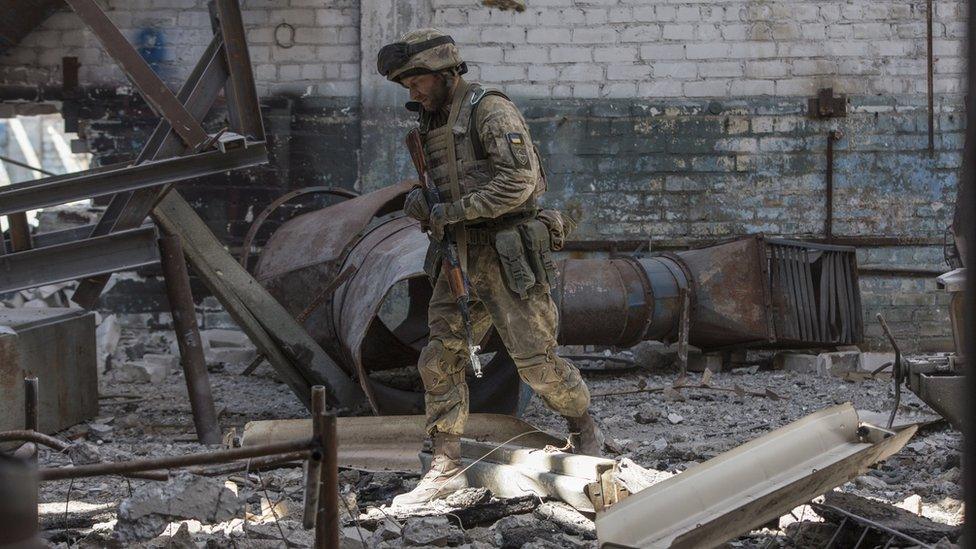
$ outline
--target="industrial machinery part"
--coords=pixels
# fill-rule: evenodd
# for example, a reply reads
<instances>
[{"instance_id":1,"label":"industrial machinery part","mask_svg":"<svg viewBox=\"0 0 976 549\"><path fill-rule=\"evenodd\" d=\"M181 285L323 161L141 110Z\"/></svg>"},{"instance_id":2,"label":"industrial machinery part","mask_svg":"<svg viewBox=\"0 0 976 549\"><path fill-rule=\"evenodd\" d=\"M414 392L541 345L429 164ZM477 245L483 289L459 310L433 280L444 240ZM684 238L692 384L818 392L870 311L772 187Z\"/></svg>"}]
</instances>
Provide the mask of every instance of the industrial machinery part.
<instances>
[{"instance_id":1,"label":"industrial machinery part","mask_svg":"<svg viewBox=\"0 0 976 549\"><path fill-rule=\"evenodd\" d=\"M684 548L713 547L763 524L860 475L871 465L899 451L913 435L917 427L909 427L896 433L860 422L852 405L848 403L817 412L658 483L612 506L595 520L600 547Z\"/></svg>"},{"instance_id":2,"label":"industrial machinery part","mask_svg":"<svg viewBox=\"0 0 976 549\"><path fill-rule=\"evenodd\" d=\"M25 428L25 401L23 380L27 371L38 378L38 430L44 433L53 433L94 417L98 412L97 373L94 313L76 309L54 308L22 308L18 309L0 309L0 381L0 431Z\"/></svg>"},{"instance_id":3,"label":"industrial machinery part","mask_svg":"<svg viewBox=\"0 0 976 549\"><path fill-rule=\"evenodd\" d=\"M679 336L682 296L688 295L690 312L688 342L702 349L847 345L861 342L863 331L854 248L751 236L704 249L654 255L603 259L565 259L560 265L560 278L553 291L560 314L559 342L563 344L590 344L630 346L644 340L675 341ZM381 414L419 413L423 408L421 389L416 379L400 369L413 368L427 337L427 306L432 289L422 269L428 241L416 222L401 214L404 195L413 182L404 182L295 218L282 225L268 241L255 268L255 277L296 318L319 291L345 269L356 269L348 281L338 287L329 301L306 318L305 327L333 360L360 383L374 411ZM514 413L525 400L515 368L497 337L490 333L482 346L493 355L483 378L470 384L472 411Z\"/></svg>"}]
</instances>

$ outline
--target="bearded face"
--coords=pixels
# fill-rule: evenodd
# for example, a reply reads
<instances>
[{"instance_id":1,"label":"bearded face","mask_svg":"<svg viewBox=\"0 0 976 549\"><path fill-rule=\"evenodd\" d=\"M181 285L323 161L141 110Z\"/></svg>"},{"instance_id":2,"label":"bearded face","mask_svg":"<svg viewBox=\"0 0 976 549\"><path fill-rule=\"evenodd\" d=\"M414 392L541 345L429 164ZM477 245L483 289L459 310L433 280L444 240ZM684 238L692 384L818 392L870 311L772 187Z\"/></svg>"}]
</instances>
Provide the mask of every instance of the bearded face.
<instances>
[{"instance_id":1,"label":"bearded face","mask_svg":"<svg viewBox=\"0 0 976 549\"><path fill-rule=\"evenodd\" d=\"M424 110L431 113L436 112L444 108L448 102L450 90L446 79L442 74L428 73L401 78L400 83L409 90L411 100L420 103Z\"/></svg>"}]
</instances>

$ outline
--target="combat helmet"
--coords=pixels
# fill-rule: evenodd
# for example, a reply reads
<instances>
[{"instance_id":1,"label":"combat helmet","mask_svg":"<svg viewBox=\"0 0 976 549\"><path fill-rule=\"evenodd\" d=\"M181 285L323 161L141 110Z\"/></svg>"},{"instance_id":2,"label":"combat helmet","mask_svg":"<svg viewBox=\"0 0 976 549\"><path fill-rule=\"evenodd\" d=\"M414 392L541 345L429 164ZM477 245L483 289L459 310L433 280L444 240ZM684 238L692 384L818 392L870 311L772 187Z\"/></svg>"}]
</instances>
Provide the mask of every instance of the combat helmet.
<instances>
[{"instance_id":1,"label":"combat helmet","mask_svg":"<svg viewBox=\"0 0 976 549\"><path fill-rule=\"evenodd\" d=\"M391 81L398 82L401 78L414 75L456 69L460 75L467 72L467 68L452 37L438 29L428 28L407 32L395 43L384 46L380 51L377 58L377 71Z\"/></svg>"}]
</instances>

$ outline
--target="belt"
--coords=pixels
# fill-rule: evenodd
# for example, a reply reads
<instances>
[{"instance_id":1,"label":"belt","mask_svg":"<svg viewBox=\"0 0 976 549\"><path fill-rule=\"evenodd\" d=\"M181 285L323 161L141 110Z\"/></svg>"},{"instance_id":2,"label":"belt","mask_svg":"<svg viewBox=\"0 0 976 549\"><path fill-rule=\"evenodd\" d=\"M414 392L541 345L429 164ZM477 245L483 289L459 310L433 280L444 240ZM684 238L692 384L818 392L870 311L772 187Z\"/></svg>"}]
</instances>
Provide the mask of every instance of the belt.
<instances>
[{"instance_id":1,"label":"belt","mask_svg":"<svg viewBox=\"0 0 976 549\"><path fill-rule=\"evenodd\" d=\"M493 245L495 240L495 234L499 231L515 227L526 221L533 219L537 216L537 211L533 210L526 212L522 212L515 214L511 214L465 226L467 237L467 241L469 245Z\"/></svg>"}]
</instances>

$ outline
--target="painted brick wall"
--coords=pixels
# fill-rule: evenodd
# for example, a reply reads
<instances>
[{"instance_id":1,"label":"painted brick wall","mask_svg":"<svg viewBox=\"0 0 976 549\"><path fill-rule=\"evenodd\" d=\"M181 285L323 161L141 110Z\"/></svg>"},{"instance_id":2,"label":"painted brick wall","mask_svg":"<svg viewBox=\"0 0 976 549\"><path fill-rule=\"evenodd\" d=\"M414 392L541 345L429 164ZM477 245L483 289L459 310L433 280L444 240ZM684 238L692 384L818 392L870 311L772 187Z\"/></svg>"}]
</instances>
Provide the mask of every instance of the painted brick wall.
<instances>
[{"instance_id":1,"label":"painted brick wall","mask_svg":"<svg viewBox=\"0 0 976 549\"><path fill-rule=\"evenodd\" d=\"M359 89L359 0L243 0L242 9L257 86L260 94L293 93L334 97L356 97ZM151 49L157 72L174 88L182 82L209 42L212 35L207 0L109 0L101 2L108 16L133 44ZM126 84L124 76L73 12L63 11L54 14L7 55L0 55L0 81L10 84L60 83L61 59L65 55L77 56L81 64L80 79L83 83L99 85Z\"/></svg>"},{"instance_id":2,"label":"painted brick wall","mask_svg":"<svg viewBox=\"0 0 976 549\"><path fill-rule=\"evenodd\" d=\"M476 73L484 81L502 85L514 95L527 97L586 98L736 97L758 95L810 95L828 84L852 94L896 94L925 93L925 2L863 1L830 1L820 2L686 1L600 0L596 1L542 0L528 3L529 9L522 13L477 9L467 0L433 0L435 25L449 31L459 41L466 56L478 65ZM964 3L957 1L935 2L936 92L959 92L963 69Z\"/></svg>"},{"instance_id":3,"label":"painted brick wall","mask_svg":"<svg viewBox=\"0 0 976 549\"><path fill-rule=\"evenodd\" d=\"M520 14L486 9L476 0L243 0L245 23L274 156L270 173L191 183L187 191L221 237L237 243L246 219L285 188L323 183L370 190L412 175L400 141L409 120L400 107L406 94L371 74L376 50L405 29L433 24L453 34L470 63L472 78L504 89L523 107L552 175L548 203L582 213L579 239L708 241L754 232L797 238L822 236L825 217L826 138L832 129L844 135L836 144L833 234L841 236L901 236L927 240L928 245L863 248L858 257L863 264L939 269L942 264L938 242L951 217L962 142L963 0L935 1L936 152L926 152L925 61L925 1L856 0L811 2L773 1L528 0L529 10ZM61 56L79 55L82 83L116 87L125 80L71 13L59 13L0 59L0 84L59 84ZM134 42L151 29L164 39L158 68L168 82L179 83L210 37L206 0L106 0L110 16ZM882 311L912 349L944 347L948 339L947 300L931 279L872 275L861 278L867 333L880 345L874 314ZM806 99L827 86L850 96L850 115L820 122L805 117ZM105 127L99 147L105 154L129 155L144 138ZM214 202L213 191L227 184L236 190Z\"/></svg>"}]
</instances>

